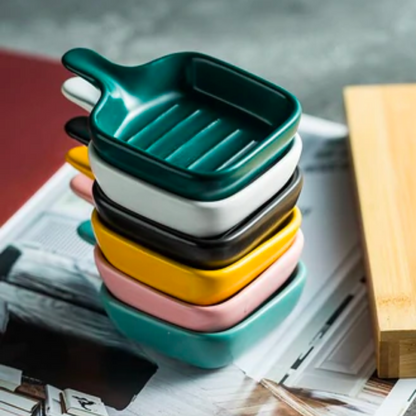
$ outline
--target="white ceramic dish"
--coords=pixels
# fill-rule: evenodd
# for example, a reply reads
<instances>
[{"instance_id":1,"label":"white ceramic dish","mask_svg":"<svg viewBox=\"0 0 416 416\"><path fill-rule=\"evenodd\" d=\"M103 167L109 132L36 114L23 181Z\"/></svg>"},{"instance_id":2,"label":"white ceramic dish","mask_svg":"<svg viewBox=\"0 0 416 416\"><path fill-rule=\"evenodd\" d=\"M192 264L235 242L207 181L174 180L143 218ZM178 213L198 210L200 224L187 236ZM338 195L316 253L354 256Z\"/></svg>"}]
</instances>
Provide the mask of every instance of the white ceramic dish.
<instances>
[{"instance_id":1,"label":"white ceramic dish","mask_svg":"<svg viewBox=\"0 0 416 416\"><path fill-rule=\"evenodd\" d=\"M293 174L299 161L302 149L302 142L300 136L296 135L292 147L278 162L262 175L240 191L227 198L215 201L198 201L187 199L163 190L130 175L114 167L103 160L97 153L90 143L89 148L89 157L92 170L98 182L105 194L116 203L136 213L159 223L193 236L200 237L210 237L224 233L239 223L281 190ZM66 97L87 110L91 109L99 97L96 89L87 82L79 78L72 78L64 83L62 90Z\"/></svg>"},{"instance_id":2,"label":"white ceramic dish","mask_svg":"<svg viewBox=\"0 0 416 416\"><path fill-rule=\"evenodd\" d=\"M222 200L206 202L186 199L160 189L138 179L110 165L99 157L92 144L89 145L89 157L92 170L99 184L106 195L115 202L131 211L184 233L199 237L208 237L221 234L235 226L263 204L284 187L294 172L298 162L302 146L300 137L296 135L294 144L288 153L274 166L258 179L242 190L235 194Z\"/></svg>"}]
</instances>

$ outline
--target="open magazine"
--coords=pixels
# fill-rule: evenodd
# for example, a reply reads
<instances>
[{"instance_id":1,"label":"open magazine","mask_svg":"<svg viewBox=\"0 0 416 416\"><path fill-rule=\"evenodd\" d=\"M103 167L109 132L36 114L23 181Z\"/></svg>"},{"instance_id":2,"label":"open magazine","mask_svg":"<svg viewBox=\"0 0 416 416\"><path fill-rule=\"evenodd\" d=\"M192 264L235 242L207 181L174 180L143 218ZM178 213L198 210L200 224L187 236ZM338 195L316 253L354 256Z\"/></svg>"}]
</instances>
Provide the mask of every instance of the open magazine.
<instances>
[{"instance_id":1,"label":"open magazine","mask_svg":"<svg viewBox=\"0 0 416 416\"><path fill-rule=\"evenodd\" d=\"M98 294L101 281L93 261L92 246L80 239L76 232L76 227L90 216L91 206L71 194L68 183L75 173L69 166L63 167L0 231L0 416L104 416L117 414L142 416L165 415L280 415L285 416L416 415L416 403L412 404L416 389L416 380L381 380L376 377L374 350L364 271L362 266L355 206L352 194L344 126L305 116L300 129L304 145L301 167L304 174L304 188L299 204L303 214L303 230L306 241L303 259L308 269L308 280L300 302L289 318L232 365L219 370L201 370L164 357L141 345L134 344L119 334L103 311Z\"/></svg>"}]
</instances>

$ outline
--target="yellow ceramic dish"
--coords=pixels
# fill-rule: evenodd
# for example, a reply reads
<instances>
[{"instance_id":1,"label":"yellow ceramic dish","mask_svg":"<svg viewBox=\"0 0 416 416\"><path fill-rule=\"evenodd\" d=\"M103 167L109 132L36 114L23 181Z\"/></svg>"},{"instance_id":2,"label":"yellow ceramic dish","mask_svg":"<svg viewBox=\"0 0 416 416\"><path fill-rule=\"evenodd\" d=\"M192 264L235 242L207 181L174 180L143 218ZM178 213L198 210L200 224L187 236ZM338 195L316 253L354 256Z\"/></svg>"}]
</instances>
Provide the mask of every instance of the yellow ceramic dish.
<instances>
[{"instance_id":1,"label":"yellow ceramic dish","mask_svg":"<svg viewBox=\"0 0 416 416\"><path fill-rule=\"evenodd\" d=\"M301 225L301 214L298 208L294 208L293 212L284 227L278 230L276 234L238 261L222 269L210 270L203 270L189 267L162 256L114 233L101 222L95 210L92 216L92 223L97 242L108 261L116 268L139 281L165 293L190 303L201 305L211 305L222 301L232 296L252 281L283 254L292 244Z\"/></svg>"},{"instance_id":2,"label":"yellow ceramic dish","mask_svg":"<svg viewBox=\"0 0 416 416\"><path fill-rule=\"evenodd\" d=\"M85 146L78 146L68 151L66 155L66 161L70 164L76 169L80 172L92 179L95 179L90 167L88 156L88 148Z\"/></svg>"}]
</instances>

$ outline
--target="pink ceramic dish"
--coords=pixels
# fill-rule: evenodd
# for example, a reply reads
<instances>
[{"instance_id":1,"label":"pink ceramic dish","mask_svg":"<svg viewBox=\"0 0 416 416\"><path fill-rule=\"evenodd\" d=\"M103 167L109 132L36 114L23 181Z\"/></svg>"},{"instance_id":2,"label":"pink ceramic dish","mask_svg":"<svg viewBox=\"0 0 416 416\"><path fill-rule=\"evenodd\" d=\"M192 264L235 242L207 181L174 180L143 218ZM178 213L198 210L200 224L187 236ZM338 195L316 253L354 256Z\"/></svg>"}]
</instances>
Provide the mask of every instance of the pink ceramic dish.
<instances>
[{"instance_id":1,"label":"pink ceramic dish","mask_svg":"<svg viewBox=\"0 0 416 416\"><path fill-rule=\"evenodd\" d=\"M83 174L79 174L73 178L70 183L70 187L73 192L79 197L89 203L94 205L92 193L93 180L92 180Z\"/></svg>"},{"instance_id":2,"label":"pink ceramic dish","mask_svg":"<svg viewBox=\"0 0 416 416\"><path fill-rule=\"evenodd\" d=\"M299 231L293 244L281 257L251 283L235 295L222 303L210 306L202 306L192 305L174 298L155 290L124 274L109 264L97 246L95 250L95 259L97 267L108 290L117 298L128 305L141 311L181 327L201 332L215 332L227 329L237 324L248 316L273 294L277 289L285 283L295 269L302 251L304 242L303 233Z\"/></svg>"}]
</instances>

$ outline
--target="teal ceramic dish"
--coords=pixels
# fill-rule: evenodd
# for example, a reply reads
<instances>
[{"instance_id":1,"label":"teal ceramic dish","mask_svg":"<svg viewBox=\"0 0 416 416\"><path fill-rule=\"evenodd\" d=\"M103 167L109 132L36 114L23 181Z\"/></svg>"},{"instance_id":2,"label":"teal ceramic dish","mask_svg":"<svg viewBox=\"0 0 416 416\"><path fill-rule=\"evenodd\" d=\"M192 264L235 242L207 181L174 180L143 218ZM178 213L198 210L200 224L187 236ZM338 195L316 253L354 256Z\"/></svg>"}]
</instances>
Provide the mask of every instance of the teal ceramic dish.
<instances>
[{"instance_id":1,"label":"teal ceramic dish","mask_svg":"<svg viewBox=\"0 0 416 416\"><path fill-rule=\"evenodd\" d=\"M88 243L92 245L96 245L96 241L94 233L92 228L91 221L88 220L83 222L78 226L77 231L78 236L83 240Z\"/></svg>"},{"instance_id":2,"label":"teal ceramic dish","mask_svg":"<svg viewBox=\"0 0 416 416\"><path fill-rule=\"evenodd\" d=\"M146 345L166 355L201 368L219 368L227 365L283 321L294 308L300 297L306 281L306 270L304 264L300 263L295 271L284 286L280 289L261 306L247 318L235 326L222 332L210 333L200 333L184 329L153 317L130 307L114 298L103 285L101 292L101 298L108 315L119 330L129 339Z\"/></svg>"},{"instance_id":3,"label":"teal ceramic dish","mask_svg":"<svg viewBox=\"0 0 416 416\"><path fill-rule=\"evenodd\" d=\"M75 49L66 53L62 59L64 66L85 79L101 90L101 96L90 115L90 128L93 142L98 153L105 161L130 174L166 190L191 199L211 201L225 198L239 191L262 174L285 154L293 141L300 120L301 108L297 99L284 89L222 61L199 53L185 52L168 55L141 66L127 67L112 63L89 49Z\"/></svg>"}]
</instances>

